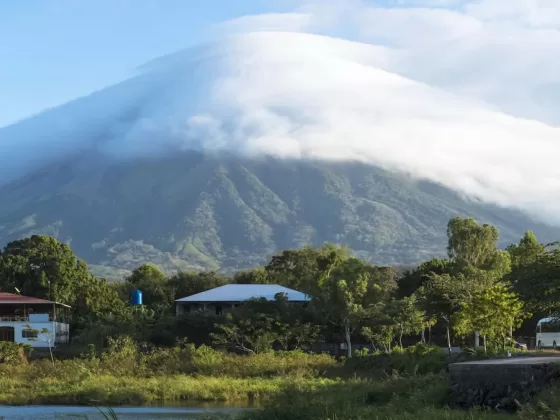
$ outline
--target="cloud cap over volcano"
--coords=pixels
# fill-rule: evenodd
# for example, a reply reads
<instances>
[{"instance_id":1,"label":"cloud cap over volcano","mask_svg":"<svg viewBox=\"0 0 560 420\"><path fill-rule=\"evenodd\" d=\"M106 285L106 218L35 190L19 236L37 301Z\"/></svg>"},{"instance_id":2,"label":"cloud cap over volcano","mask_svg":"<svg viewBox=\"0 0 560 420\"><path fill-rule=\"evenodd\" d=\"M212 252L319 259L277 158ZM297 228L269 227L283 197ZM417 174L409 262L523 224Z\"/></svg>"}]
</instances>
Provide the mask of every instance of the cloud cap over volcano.
<instances>
[{"instance_id":1,"label":"cloud cap over volcano","mask_svg":"<svg viewBox=\"0 0 560 420\"><path fill-rule=\"evenodd\" d=\"M380 7L367 2L351 2L352 7L305 5L292 14L249 17L225 25L236 34L149 63L132 79L0 131L4 164L0 177L10 179L32 166L83 148L95 148L115 156L155 155L178 149L231 150L249 156L268 154L289 158L308 157L333 160L359 160L434 180L464 193L506 206L513 206L560 223L560 170L556 164L560 153L560 131L557 118L560 98L560 65L560 43L560 5L538 1L428 1L401 2L399 7ZM317 34L345 34L349 26L357 28L345 39ZM524 60L513 60L515 54L524 54Z\"/></svg>"}]
</instances>

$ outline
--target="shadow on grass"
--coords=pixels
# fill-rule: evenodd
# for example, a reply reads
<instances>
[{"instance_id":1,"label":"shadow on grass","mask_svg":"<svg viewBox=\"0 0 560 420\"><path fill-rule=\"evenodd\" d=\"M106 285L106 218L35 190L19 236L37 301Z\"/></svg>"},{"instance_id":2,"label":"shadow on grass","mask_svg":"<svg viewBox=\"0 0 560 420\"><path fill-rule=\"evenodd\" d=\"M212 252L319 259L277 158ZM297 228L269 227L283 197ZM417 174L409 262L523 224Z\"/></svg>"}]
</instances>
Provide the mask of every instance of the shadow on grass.
<instances>
[{"instance_id":1,"label":"shadow on grass","mask_svg":"<svg viewBox=\"0 0 560 420\"><path fill-rule=\"evenodd\" d=\"M243 414L238 418L245 420L324 420L418 419L422 420L457 419L504 419L503 415L499 415L486 410L460 411L452 410L447 407L449 392L449 385L444 375L428 375L423 377L411 378L397 378L380 381L371 381L358 380L334 385L314 391L303 391L296 389L289 389L271 403L265 405L264 409Z\"/></svg>"}]
</instances>

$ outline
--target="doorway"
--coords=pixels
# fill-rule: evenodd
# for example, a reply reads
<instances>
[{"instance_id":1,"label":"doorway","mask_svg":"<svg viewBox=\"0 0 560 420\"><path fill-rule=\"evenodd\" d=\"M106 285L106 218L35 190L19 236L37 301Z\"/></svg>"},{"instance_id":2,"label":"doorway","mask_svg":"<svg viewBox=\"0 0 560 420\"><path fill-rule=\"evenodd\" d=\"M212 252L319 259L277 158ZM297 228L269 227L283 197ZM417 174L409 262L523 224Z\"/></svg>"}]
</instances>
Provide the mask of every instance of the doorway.
<instances>
[{"instance_id":1,"label":"doorway","mask_svg":"<svg viewBox=\"0 0 560 420\"><path fill-rule=\"evenodd\" d=\"M15 340L14 328L12 327L7 327L3 326L5 327L0 327L0 341L5 341L14 342Z\"/></svg>"}]
</instances>

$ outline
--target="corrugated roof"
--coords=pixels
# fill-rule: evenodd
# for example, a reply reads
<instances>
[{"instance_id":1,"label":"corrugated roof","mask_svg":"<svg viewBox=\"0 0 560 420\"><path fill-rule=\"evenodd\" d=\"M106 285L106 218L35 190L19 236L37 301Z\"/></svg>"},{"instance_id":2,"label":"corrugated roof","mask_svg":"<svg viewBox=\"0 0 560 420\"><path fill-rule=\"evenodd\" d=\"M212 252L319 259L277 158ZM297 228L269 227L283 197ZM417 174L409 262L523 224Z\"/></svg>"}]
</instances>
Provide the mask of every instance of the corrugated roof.
<instances>
[{"instance_id":1,"label":"corrugated roof","mask_svg":"<svg viewBox=\"0 0 560 420\"><path fill-rule=\"evenodd\" d=\"M33 297L23 296L22 295L3 292L0 292L0 304L55 304L64 306L69 308L70 306L56 302L51 301L37 298Z\"/></svg>"},{"instance_id":2,"label":"corrugated roof","mask_svg":"<svg viewBox=\"0 0 560 420\"><path fill-rule=\"evenodd\" d=\"M301 292L278 285L246 284L229 284L177 300L177 302L239 302L248 300L254 298L265 298L271 301L275 299L275 295L279 293L285 293L290 301L297 301L301 302L310 300L308 296Z\"/></svg>"}]
</instances>

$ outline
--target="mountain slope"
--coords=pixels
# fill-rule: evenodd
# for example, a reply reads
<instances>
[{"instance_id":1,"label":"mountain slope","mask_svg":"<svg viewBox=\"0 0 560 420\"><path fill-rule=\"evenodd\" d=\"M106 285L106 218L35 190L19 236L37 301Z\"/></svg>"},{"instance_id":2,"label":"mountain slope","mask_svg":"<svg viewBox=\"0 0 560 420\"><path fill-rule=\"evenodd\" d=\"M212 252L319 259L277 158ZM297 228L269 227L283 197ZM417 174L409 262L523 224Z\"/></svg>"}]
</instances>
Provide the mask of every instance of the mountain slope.
<instances>
[{"instance_id":1,"label":"mountain slope","mask_svg":"<svg viewBox=\"0 0 560 420\"><path fill-rule=\"evenodd\" d=\"M53 164L0 188L0 244L35 233L52 235L70 243L77 254L92 265L131 270L145 261L159 264L167 270L207 268L234 269L262 264L276 250L309 244L318 245L328 241L346 245L359 254L377 263L410 263L444 253L446 223L452 217L459 215L471 216L482 222L491 222L500 228L503 245L518 240L525 229L533 229L541 241L560 239L560 230L533 221L521 213L463 199L456 193L432 183L415 181L365 164L264 158L247 159L226 155L205 155L193 152L184 152L173 157L117 162L92 152Z\"/></svg>"}]
</instances>

